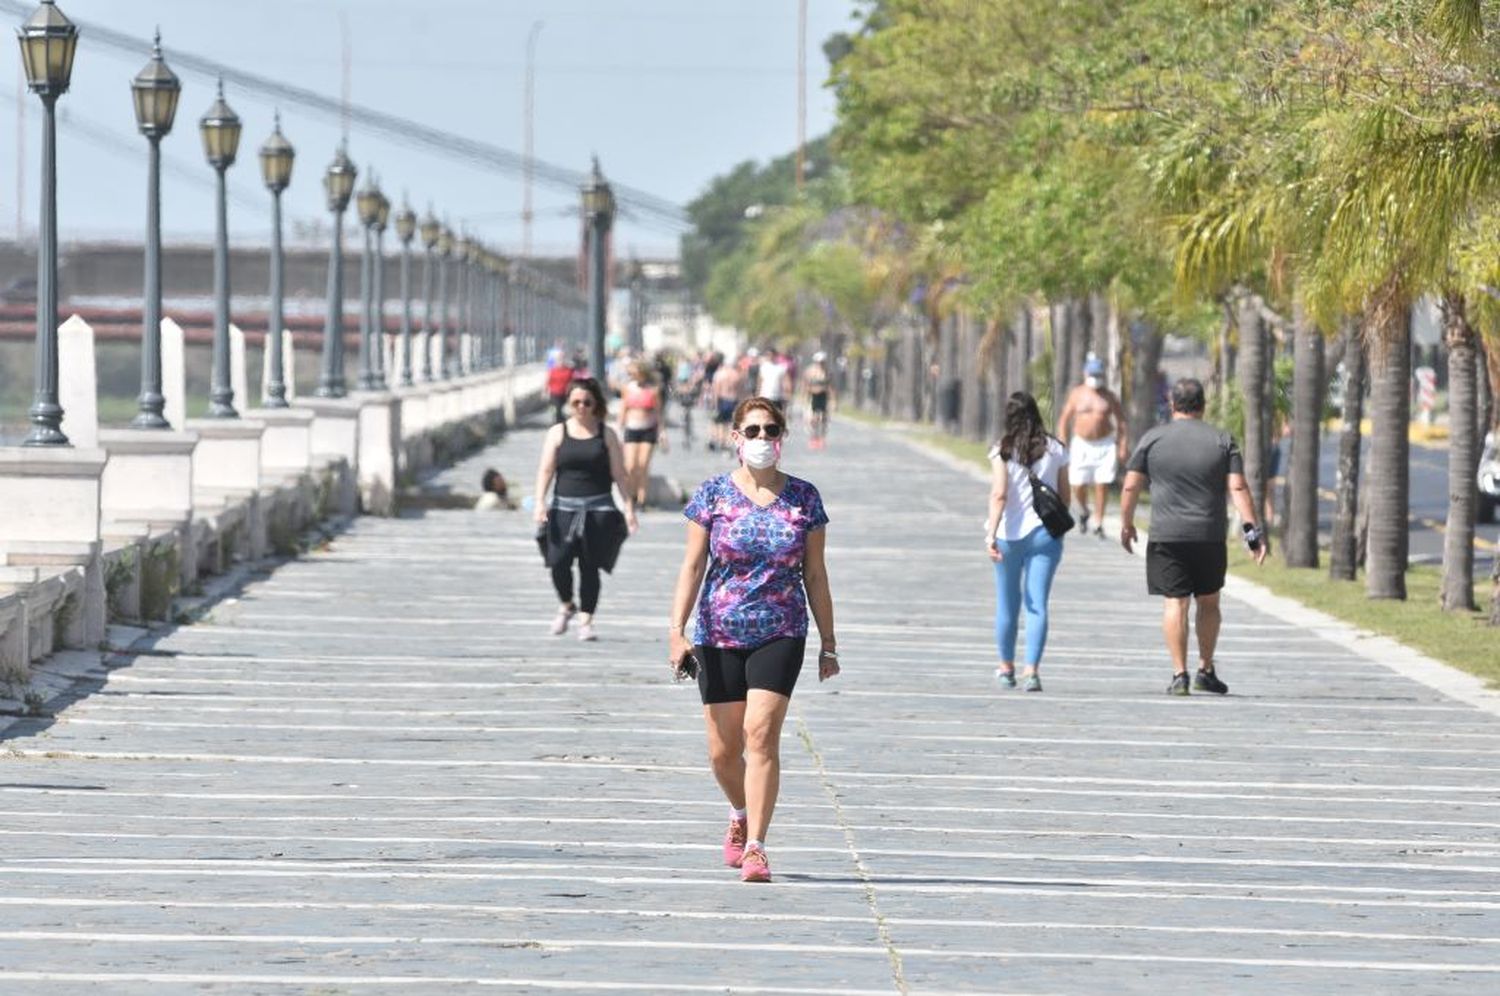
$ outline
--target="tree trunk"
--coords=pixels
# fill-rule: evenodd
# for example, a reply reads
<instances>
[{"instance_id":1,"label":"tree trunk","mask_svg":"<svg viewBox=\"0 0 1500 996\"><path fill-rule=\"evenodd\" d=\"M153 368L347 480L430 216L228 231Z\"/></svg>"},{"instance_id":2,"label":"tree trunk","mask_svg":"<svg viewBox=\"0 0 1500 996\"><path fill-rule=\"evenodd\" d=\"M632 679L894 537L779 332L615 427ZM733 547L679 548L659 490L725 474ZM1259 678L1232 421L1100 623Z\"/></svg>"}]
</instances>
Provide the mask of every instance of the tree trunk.
<instances>
[{"instance_id":1,"label":"tree trunk","mask_svg":"<svg viewBox=\"0 0 1500 996\"><path fill-rule=\"evenodd\" d=\"M1245 474L1257 520L1262 516L1268 481L1267 461L1270 413L1265 410L1265 383L1267 376L1266 330L1261 314L1261 302L1255 295L1247 293L1240 298L1238 310L1238 324L1240 355L1239 381L1244 413L1244 436L1242 447ZM1269 539L1269 528L1262 530Z\"/></svg>"},{"instance_id":2,"label":"tree trunk","mask_svg":"<svg viewBox=\"0 0 1500 996\"><path fill-rule=\"evenodd\" d=\"M1368 555L1366 579L1367 595L1375 599L1406 599L1405 575L1409 556L1409 428L1411 408L1411 345L1410 308L1390 318L1373 351L1372 433Z\"/></svg>"},{"instance_id":3,"label":"tree trunk","mask_svg":"<svg viewBox=\"0 0 1500 996\"><path fill-rule=\"evenodd\" d=\"M1448 353L1447 362L1450 429L1448 463L1448 510L1444 543L1440 604L1446 611L1469 611L1475 609L1473 581L1475 526L1478 496L1476 479L1479 455L1476 335L1467 320L1464 297L1451 293L1444 301L1444 342Z\"/></svg>"},{"instance_id":4,"label":"tree trunk","mask_svg":"<svg viewBox=\"0 0 1500 996\"><path fill-rule=\"evenodd\" d=\"M1330 553L1330 574L1333 579L1352 581L1356 580L1358 561L1358 507L1361 449L1361 426L1366 375L1366 358L1359 324L1351 319L1346 324L1343 335L1343 359L1345 367L1344 398L1338 462L1337 493Z\"/></svg>"},{"instance_id":5,"label":"tree trunk","mask_svg":"<svg viewBox=\"0 0 1500 996\"><path fill-rule=\"evenodd\" d=\"M959 430L964 439L975 440L980 438L981 414L986 383L985 368L978 362L979 334L979 323L973 314L966 312L959 317L958 340L959 344L958 363L955 372L960 381L959 404Z\"/></svg>"},{"instance_id":6,"label":"tree trunk","mask_svg":"<svg viewBox=\"0 0 1500 996\"><path fill-rule=\"evenodd\" d=\"M1009 374L1014 348L1013 337L1016 333L1016 328L1001 318L990 319L999 326L995 331L994 347L991 354L991 376L987 416L988 436L989 440L998 440L1003 431L1004 409L1012 381Z\"/></svg>"},{"instance_id":7,"label":"tree trunk","mask_svg":"<svg viewBox=\"0 0 1500 996\"><path fill-rule=\"evenodd\" d=\"M1031 368L1034 352L1034 338L1035 334L1033 310L1029 303L1019 308L1017 331L1019 348L1017 352L1017 375L1013 383L1019 385L1018 389L1034 396L1035 390Z\"/></svg>"},{"instance_id":8,"label":"tree trunk","mask_svg":"<svg viewBox=\"0 0 1500 996\"><path fill-rule=\"evenodd\" d=\"M1130 440L1139 440L1156 422L1157 375L1164 342L1164 334L1152 323L1142 320L1131 324L1131 339L1134 345L1130 355L1130 387L1126 408Z\"/></svg>"},{"instance_id":9,"label":"tree trunk","mask_svg":"<svg viewBox=\"0 0 1500 996\"><path fill-rule=\"evenodd\" d=\"M1323 362L1323 337L1321 331L1305 316L1298 313L1294 328L1294 405L1286 518L1285 559L1288 566L1314 568L1319 567L1318 522L1318 484L1325 376Z\"/></svg>"},{"instance_id":10,"label":"tree trunk","mask_svg":"<svg viewBox=\"0 0 1500 996\"><path fill-rule=\"evenodd\" d=\"M1479 369L1478 378L1482 389L1480 426L1481 436L1500 425L1500 381L1500 343L1487 343L1480 339L1477 343L1479 351Z\"/></svg>"}]
</instances>

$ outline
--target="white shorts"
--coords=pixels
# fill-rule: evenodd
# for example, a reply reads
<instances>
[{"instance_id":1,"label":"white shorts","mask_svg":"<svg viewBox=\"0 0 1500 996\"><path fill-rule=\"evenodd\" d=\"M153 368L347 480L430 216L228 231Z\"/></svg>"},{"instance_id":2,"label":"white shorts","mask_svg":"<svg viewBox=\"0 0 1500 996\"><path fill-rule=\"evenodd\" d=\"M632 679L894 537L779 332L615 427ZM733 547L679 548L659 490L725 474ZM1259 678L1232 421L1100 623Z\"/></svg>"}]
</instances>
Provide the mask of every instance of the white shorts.
<instances>
[{"instance_id":1,"label":"white shorts","mask_svg":"<svg viewBox=\"0 0 1500 996\"><path fill-rule=\"evenodd\" d=\"M1075 436L1070 443L1068 473L1070 485L1111 484L1115 481L1118 468L1116 440L1113 436L1094 441Z\"/></svg>"}]
</instances>

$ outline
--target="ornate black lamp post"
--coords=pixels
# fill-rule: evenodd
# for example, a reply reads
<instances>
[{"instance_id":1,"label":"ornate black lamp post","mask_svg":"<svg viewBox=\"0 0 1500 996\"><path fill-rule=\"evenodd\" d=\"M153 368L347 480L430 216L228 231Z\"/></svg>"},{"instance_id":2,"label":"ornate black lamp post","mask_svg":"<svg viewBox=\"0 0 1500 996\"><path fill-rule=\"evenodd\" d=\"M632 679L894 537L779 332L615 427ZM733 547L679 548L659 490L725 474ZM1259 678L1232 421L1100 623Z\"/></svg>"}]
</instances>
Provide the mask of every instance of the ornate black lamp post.
<instances>
[{"instance_id":1,"label":"ornate black lamp post","mask_svg":"<svg viewBox=\"0 0 1500 996\"><path fill-rule=\"evenodd\" d=\"M200 128L206 159L216 172L216 237L214 255L214 292L215 296L214 331L209 416L217 418L237 418L230 376L229 323L230 278L228 252L226 171L235 161L242 128L239 118L224 100L221 79L215 102L200 120Z\"/></svg>"},{"instance_id":2,"label":"ornate black lamp post","mask_svg":"<svg viewBox=\"0 0 1500 996\"><path fill-rule=\"evenodd\" d=\"M605 296L606 275L605 242L613 221L615 210L615 199L610 187L603 177L595 157L590 177L581 190L583 209L588 226L590 365L590 374L602 378L605 367L605 345L606 319Z\"/></svg>"},{"instance_id":3,"label":"ornate black lamp post","mask_svg":"<svg viewBox=\"0 0 1500 996\"><path fill-rule=\"evenodd\" d=\"M29 414L31 428L23 446L69 445L61 427L63 412L58 400L58 341L55 100L69 88L78 30L50 0L45 0L18 31L23 63L29 89L40 97L44 107L41 174L42 180L39 224L36 329L35 394Z\"/></svg>"},{"instance_id":4,"label":"ornate black lamp post","mask_svg":"<svg viewBox=\"0 0 1500 996\"><path fill-rule=\"evenodd\" d=\"M373 267L372 344L375 348L374 358L376 389L385 390L388 386L388 372L386 368L385 325L384 321L385 301L383 239L390 213L391 201L381 192L374 225L375 241L375 257Z\"/></svg>"},{"instance_id":5,"label":"ornate black lamp post","mask_svg":"<svg viewBox=\"0 0 1500 996\"><path fill-rule=\"evenodd\" d=\"M351 197L357 176L357 169L342 146L325 172L324 183L328 206L334 221L329 265L327 301L320 382L315 394L328 398L343 398L346 393L344 376L343 347L343 266L342 246L343 214Z\"/></svg>"},{"instance_id":6,"label":"ornate black lamp post","mask_svg":"<svg viewBox=\"0 0 1500 996\"><path fill-rule=\"evenodd\" d=\"M401 366L398 384L408 387L414 385L411 349L412 321L410 282L411 244L417 228L417 216L408 204L404 204L402 210L397 213L395 220L397 234L401 244L400 289L402 304L400 331L401 347Z\"/></svg>"},{"instance_id":7,"label":"ornate black lamp post","mask_svg":"<svg viewBox=\"0 0 1500 996\"><path fill-rule=\"evenodd\" d=\"M269 313L265 344L265 361L269 367L267 393L262 405L267 408L287 408L282 344L283 316L283 268L281 194L289 186L295 155L294 149L281 132L278 113L272 135L262 146L259 153L263 179L273 198Z\"/></svg>"},{"instance_id":8,"label":"ornate black lamp post","mask_svg":"<svg viewBox=\"0 0 1500 996\"><path fill-rule=\"evenodd\" d=\"M454 362L452 355L447 349L447 334L449 322L448 262L453 253L454 239L452 231L444 225L439 236L437 248L439 263L438 277L440 304L438 331L440 345L439 355L442 359L441 375L444 380L452 377Z\"/></svg>"},{"instance_id":9,"label":"ornate black lamp post","mask_svg":"<svg viewBox=\"0 0 1500 996\"><path fill-rule=\"evenodd\" d=\"M423 328L427 335L422 362L422 379L429 382L435 378L432 363L432 337L434 330L434 256L441 232L441 224L429 208L429 213L420 224L420 235L424 249L423 295L424 299Z\"/></svg>"},{"instance_id":10,"label":"ornate black lamp post","mask_svg":"<svg viewBox=\"0 0 1500 996\"><path fill-rule=\"evenodd\" d=\"M457 343L455 368L458 373L467 373L472 365L473 330L470 309L470 296L471 274L468 261L472 250L472 244L467 236L460 235L454 242L455 284L454 294L456 317Z\"/></svg>"},{"instance_id":11,"label":"ornate black lamp post","mask_svg":"<svg viewBox=\"0 0 1500 996\"><path fill-rule=\"evenodd\" d=\"M138 428L163 429L170 427L163 413L161 338L162 304L160 209L160 140L172 129L181 88L180 80L163 61L159 32L156 37L151 60L131 82L137 128L148 138L149 152L141 369L141 389L138 401L139 412L131 423Z\"/></svg>"},{"instance_id":12,"label":"ornate black lamp post","mask_svg":"<svg viewBox=\"0 0 1500 996\"><path fill-rule=\"evenodd\" d=\"M360 365L358 387L362 390L374 390L376 385L372 352L379 345L374 342L372 301L373 285L373 231L378 215L381 194L372 172L368 177L365 185L356 196L356 207L363 234L363 251L361 259Z\"/></svg>"}]
</instances>

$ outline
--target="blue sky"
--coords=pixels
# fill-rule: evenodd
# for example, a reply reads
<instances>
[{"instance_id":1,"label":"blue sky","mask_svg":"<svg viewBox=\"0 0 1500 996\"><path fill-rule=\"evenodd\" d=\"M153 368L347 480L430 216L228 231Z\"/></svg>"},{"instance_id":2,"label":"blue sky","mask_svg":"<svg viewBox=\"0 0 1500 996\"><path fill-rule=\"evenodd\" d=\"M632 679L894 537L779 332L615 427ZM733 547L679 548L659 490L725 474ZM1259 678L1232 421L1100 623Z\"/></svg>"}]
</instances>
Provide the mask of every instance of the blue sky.
<instances>
[{"instance_id":1,"label":"blue sky","mask_svg":"<svg viewBox=\"0 0 1500 996\"><path fill-rule=\"evenodd\" d=\"M146 38L159 23L170 63L174 47L336 97L341 87L340 15L347 20L352 50L353 101L521 151L525 37L533 21L544 21L537 50L536 155L552 163L583 170L596 152L608 177L680 203L694 197L711 177L740 161L784 155L795 143L796 0L129 0L59 0L67 16ZM78 53L72 88L59 104L59 221L62 237L139 240L144 222L145 142L135 132L127 84L145 60L88 42L86 33ZM362 170L373 164L389 195L408 191L418 209L431 204L503 249L520 244L520 182L355 130L349 150ZM212 174L202 157L196 121L213 101L212 83L178 69L185 83L174 132L164 141L163 225L169 240L205 240L212 232ZM231 87L226 97L246 123L239 161L231 171L231 233L262 241L269 226L268 197L260 185L255 150L271 130L273 104ZM320 177L339 140L338 124L293 108L283 108L283 129L299 151L297 170L284 202L288 220L323 220ZM809 0L809 136L825 131L834 117L821 41L851 24L854 0ZM10 42L0 76L0 131L11 152L0 165L0 234L15 235L18 49ZM537 185L534 242L537 251L567 252L576 243L576 194ZM30 229L36 221L39 102L27 96L24 219ZM624 220L617 233L618 251L652 254L675 250L675 234Z\"/></svg>"}]
</instances>

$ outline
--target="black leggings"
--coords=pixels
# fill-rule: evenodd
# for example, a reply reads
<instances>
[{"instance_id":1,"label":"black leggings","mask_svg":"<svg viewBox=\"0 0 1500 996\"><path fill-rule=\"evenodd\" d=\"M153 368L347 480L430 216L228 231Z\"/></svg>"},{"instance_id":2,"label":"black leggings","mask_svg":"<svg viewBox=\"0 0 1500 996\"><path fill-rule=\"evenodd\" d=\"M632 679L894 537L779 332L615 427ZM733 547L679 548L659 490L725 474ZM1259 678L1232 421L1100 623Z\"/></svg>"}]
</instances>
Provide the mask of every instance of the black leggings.
<instances>
[{"instance_id":1,"label":"black leggings","mask_svg":"<svg viewBox=\"0 0 1500 996\"><path fill-rule=\"evenodd\" d=\"M562 603L572 603L574 599L574 591L572 567L574 560L578 561L580 579L579 588L579 610L584 613L592 614L596 610L601 590L601 580L599 568L575 557L563 562L551 569L554 586Z\"/></svg>"}]
</instances>

